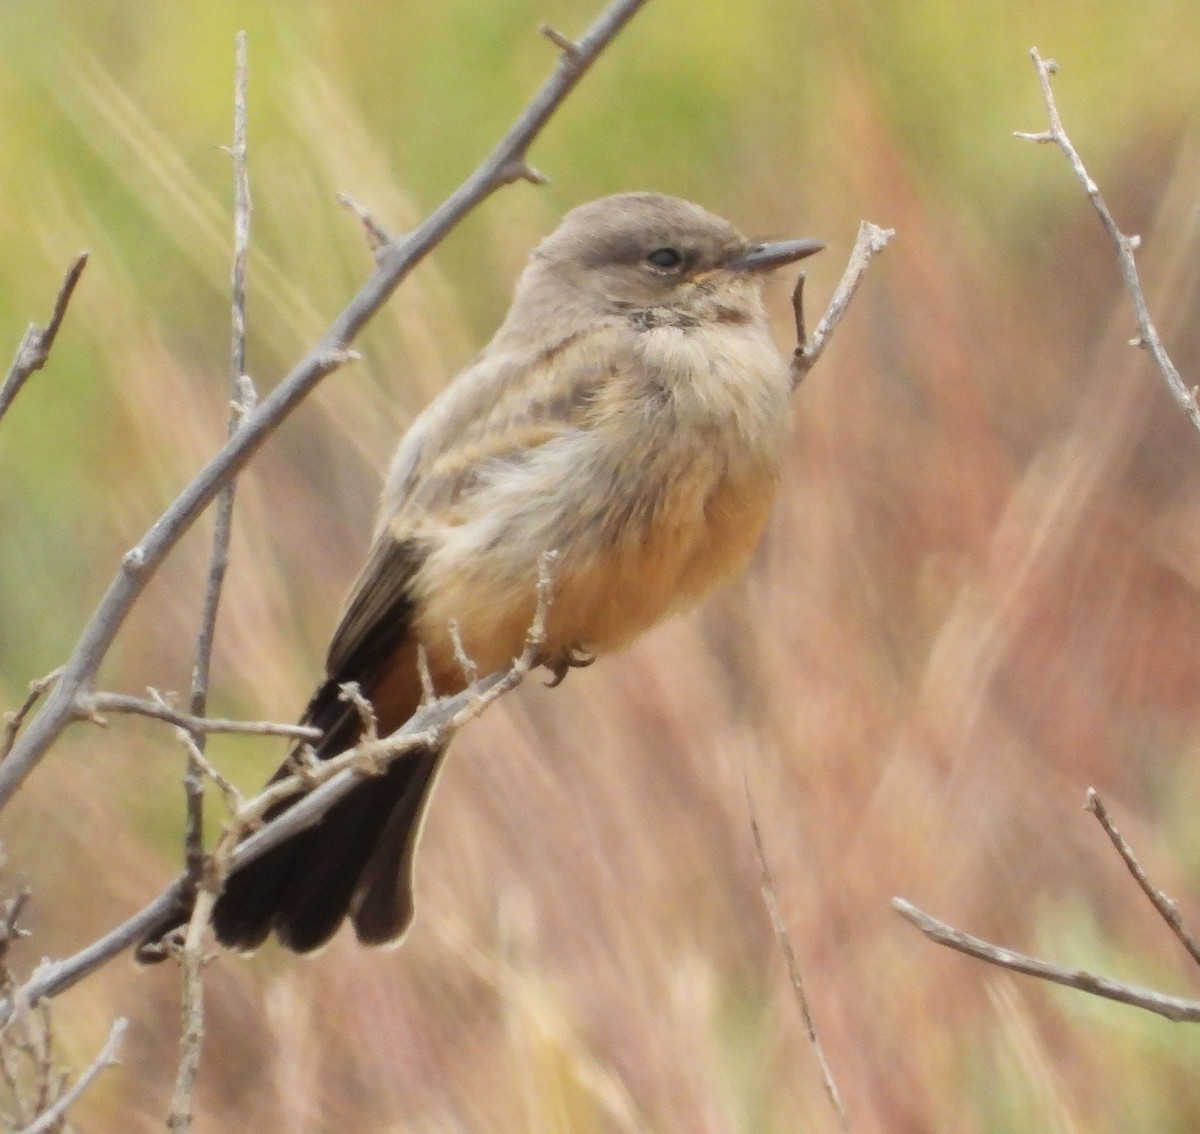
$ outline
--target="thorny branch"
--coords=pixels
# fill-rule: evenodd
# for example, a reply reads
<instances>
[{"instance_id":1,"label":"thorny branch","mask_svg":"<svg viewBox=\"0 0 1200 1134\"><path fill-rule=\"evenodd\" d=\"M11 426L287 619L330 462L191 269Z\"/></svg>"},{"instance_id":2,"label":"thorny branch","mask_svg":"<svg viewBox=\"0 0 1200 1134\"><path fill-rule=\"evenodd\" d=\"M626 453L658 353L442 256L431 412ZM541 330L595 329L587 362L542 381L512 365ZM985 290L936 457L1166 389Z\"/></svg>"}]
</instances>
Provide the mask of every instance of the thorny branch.
<instances>
[{"instance_id":1,"label":"thorny branch","mask_svg":"<svg viewBox=\"0 0 1200 1134\"><path fill-rule=\"evenodd\" d=\"M121 567L82 633L54 689L0 766L0 808L5 805L64 729L77 716L77 698L85 693L128 613L163 559L229 480L239 472L278 425L323 378L352 357L349 345L411 270L473 208L513 178L538 179L525 158L531 143L602 52L647 0L614 0L575 44L575 51L561 51L556 68L506 135L474 172L417 229L387 245L374 272L316 345L244 420L241 427L123 559Z\"/></svg>"},{"instance_id":2,"label":"thorny branch","mask_svg":"<svg viewBox=\"0 0 1200 1134\"><path fill-rule=\"evenodd\" d=\"M1148 350L1174 399L1184 411L1195 428L1200 432L1200 407L1195 389L1187 386L1170 358L1152 321L1134 256L1141 243L1138 235L1127 236L1123 233L1063 126L1052 88L1051 76L1057 72L1056 61L1042 58L1034 47L1030 53L1037 72L1049 121L1048 130L1034 133L1016 131L1013 135L1025 140L1058 146L1067 158L1077 178L1082 185L1114 245L1121 276L1134 308L1139 335L1130 341L1132 345Z\"/></svg>"},{"instance_id":3,"label":"thorny branch","mask_svg":"<svg viewBox=\"0 0 1200 1134\"><path fill-rule=\"evenodd\" d=\"M66 313L70 300L88 259L88 252L80 252L68 270L58 292L50 320L44 330L31 322L21 340L9 371L0 390L0 420L4 416L27 379L45 365Z\"/></svg>"}]
</instances>

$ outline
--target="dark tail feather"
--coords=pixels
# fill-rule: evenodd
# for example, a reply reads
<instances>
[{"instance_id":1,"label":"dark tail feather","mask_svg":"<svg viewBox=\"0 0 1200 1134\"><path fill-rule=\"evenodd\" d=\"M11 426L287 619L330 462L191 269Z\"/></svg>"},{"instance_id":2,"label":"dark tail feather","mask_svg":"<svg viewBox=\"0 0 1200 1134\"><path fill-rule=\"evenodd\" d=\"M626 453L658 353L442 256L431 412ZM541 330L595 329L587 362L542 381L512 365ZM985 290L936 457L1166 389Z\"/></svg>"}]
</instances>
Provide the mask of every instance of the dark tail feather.
<instances>
[{"instance_id":1,"label":"dark tail feather","mask_svg":"<svg viewBox=\"0 0 1200 1134\"><path fill-rule=\"evenodd\" d=\"M400 938L412 920L411 861L424 808L441 756L440 750L417 749L397 759L382 776L368 778L328 812L297 849L274 913L273 924L280 943L297 952L309 952L327 943L351 909L359 938L369 944L382 944ZM382 881L392 896L386 907L387 929L382 937L363 936L360 896L372 890ZM214 910L214 928L221 943L241 947L223 937L220 907L228 898L236 907L237 899L227 889Z\"/></svg>"},{"instance_id":2,"label":"dark tail feather","mask_svg":"<svg viewBox=\"0 0 1200 1134\"><path fill-rule=\"evenodd\" d=\"M319 821L231 875L214 907L211 921L218 941L226 947L249 952L261 946L273 930L286 948L303 954L319 948L329 941L349 913L360 941L379 946L400 939L413 918L413 858L425 807L444 752L436 749L417 749L397 759L384 774L365 779ZM147 934L136 954L138 961L149 964L167 956L157 945L163 936L186 922L191 909L181 907Z\"/></svg>"},{"instance_id":3,"label":"dark tail feather","mask_svg":"<svg viewBox=\"0 0 1200 1134\"><path fill-rule=\"evenodd\" d=\"M408 777L404 790L396 798L389 816L361 873L351 903L351 915L357 938L366 945L384 945L400 940L413 919L413 860L426 808L445 753L444 749L423 749L412 753L404 762Z\"/></svg>"},{"instance_id":4,"label":"dark tail feather","mask_svg":"<svg viewBox=\"0 0 1200 1134\"><path fill-rule=\"evenodd\" d=\"M372 945L398 940L412 920L412 860L426 802L444 753L438 749L416 749L396 759L382 775L365 778L317 822L230 875L213 909L212 922L217 940L227 947L249 952L259 947L274 930L285 948L307 953L327 943L349 913L361 941ZM358 714L338 699L336 686L329 681L314 698L305 719L325 730L317 755L326 759L353 746L360 736ZM135 955L138 962L153 963L168 955L160 944L163 937L189 920L191 901L187 900L146 934ZM267 813L268 820L286 810L295 799L279 803ZM290 765L284 764L273 779L291 774Z\"/></svg>"}]
</instances>

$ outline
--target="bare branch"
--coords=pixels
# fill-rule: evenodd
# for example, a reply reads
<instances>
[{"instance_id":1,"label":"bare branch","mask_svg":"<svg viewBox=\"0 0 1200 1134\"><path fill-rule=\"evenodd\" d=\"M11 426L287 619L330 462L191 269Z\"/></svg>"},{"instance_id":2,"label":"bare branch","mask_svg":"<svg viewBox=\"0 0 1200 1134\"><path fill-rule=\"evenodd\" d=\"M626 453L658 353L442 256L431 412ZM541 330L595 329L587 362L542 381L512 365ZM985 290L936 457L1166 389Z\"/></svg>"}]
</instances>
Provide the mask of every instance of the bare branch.
<instances>
[{"instance_id":1,"label":"bare branch","mask_svg":"<svg viewBox=\"0 0 1200 1134\"><path fill-rule=\"evenodd\" d=\"M29 931L22 929L18 924L22 913L31 896L31 892L28 887L23 887L5 902L3 915L0 919L0 972L7 961L9 950L14 942L29 935Z\"/></svg>"},{"instance_id":2,"label":"bare branch","mask_svg":"<svg viewBox=\"0 0 1200 1134\"><path fill-rule=\"evenodd\" d=\"M0 738L0 761L5 758L14 745L17 735L24 720L42 694L57 680L62 671L62 667L58 667L42 678L30 683L29 690L26 698L18 709L4 714L5 724L3 734Z\"/></svg>"},{"instance_id":3,"label":"bare branch","mask_svg":"<svg viewBox=\"0 0 1200 1134\"><path fill-rule=\"evenodd\" d=\"M221 733L275 736L293 739L315 741L320 739L322 731L310 726L260 721L243 721L195 716L178 711L159 695L155 693L152 700L114 693L100 692L86 695L79 700L77 711L78 717L104 725L108 724L103 714L132 714L159 720L192 733Z\"/></svg>"},{"instance_id":4,"label":"bare branch","mask_svg":"<svg viewBox=\"0 0 1200 1134\"><path fill-rule=\"evenodd\" d=\"M802 305L804 277L802 273L793 296L793 308L795 313L798 344L791 363L792 387L797 387L816 363L824 349L828 339L844 315L872 259L882 251L894 234L894 230L882 228L864 221L860 226L845 272L811 338L806 338Z\"/></svg>"},{"instance_id":5,"label":"bare branch","mask_svg":"<svg viewBox=\"0 0 1200 1134\"><path fill-rule=\"evenodd\" d=\"M1139 334L1130 344L1149 351L1159 372L1175 400L1196 429L1200 432L1200 411L1195 390L1186 385L1168 354L1152 321L1134 256L1141 243L1139 235L1128 236L1123 233L1063 126L1051 85L1051 77L1058 69L1055 61L1043 59L1035 47L1030 54L1036 69L1049 121L1049 129L1038 133L1014 132L1015 137L1042 144L1054 144L1063 152L1084 189L1114 245L1120 273L1133 305Z\"/></svg>"},{"instance_id":6,"label":"bare branch","mask_svg":"<svg viewBox=\"0 0 1200 1134\"><path fill-rule=\"evenodd\" d=\"M1008 970L1069 987L1100 997L1142 1008L1176 1022L1200 1022L1200 1001L1190 1000L1119 982L1078 969L1073 969L1042 961L996 945L962 932L922 911L898 896L892 900L893 908L935 942L975 958Z\"/></svg>"},{"instance_id":7,"label":"bare branch","mask_svg":"<svg viewBox=\"0 0 1200 1134\"><path fill-rule=\"evenodd\" d=\"M539 661L550 594L550 573L555 557L544 554L539 565L539 603L522 655L505 670L497 671L461 693L424 704L409 722L388 737L368 742L373 760L390 761L419 746L447 743L451 736L519 683ZM316 784L308 794L249 837L237 842L228 857L228 871L249 863L318 819L362 780L355 763L362 760L363 744L335 758L305 769L270 786L240 809L237 827L252 827L272 804ZM17 993L0 1001L0 1027L12 1016L15 1002L34 1004L63 992L136 943L179 906L188 887L186 875L181 875L147 906L100 939L70 957L56 962L44 961Z\"/></svg>"},{"instance_id":8,"label":"bare branch","mask_svg":"<svg viewBox=\"0 0 1200 1134\"><path fill-rule=\"evenodd\" d=\"M367 740L378 740L378 727L377 718L374 707L367 697L362 693L361 688L356 681L342 683L339 687L339 700L351 705L355 710L359 718L362 729L362 737Z\"/></svg>"},{"instance_id":9,"label":"bare branch","mask_svg":"<svg viewBox=\"0 0 1200 1134\"><path fill-rule=\"evenodd\" d=\"M44 330L31 323L21 340L9 371L0 389L0 418L1 420L30 375L45 366L73 293L88 259L87 251L79 253L68 270L58 292L50 320Z\"/></svg>"},{"instance_id":10,"label":"bare branch","mask_svg":"<svg viewBox=\"0 0 1200 1134\"><path fill-rule=\"evenodd\" d=\"M184 784L186 807L184 843L186 884L197 892L182 954L180 1057L167 1127L176 1134L190 1134L194 1094L204 1034L204 1016L202 936L214 896L201 877L207 862L204 847L205 778L214 779L232 806L240 806L241 795L205 758L206 730L180 731L188 753ZM231 439L242 428L257 402L257 392L246 371L246 284L252 207L247 162L247 41L244 29L236 35L232 159L234 187L234 228L231 272L230 409L227 434ZM237 479L231 476L221 489L217 502L208 573L197 639L189 701L190 715L202 719L206 712L216 625L229 556Z\"/></svg>"},{"instance_id":11,"label":"bare branch","mask_svg":"<svg viewBox=\"0 0 1200 1134\"><path fill-rule=\"evenodd\" d=\"M118 1063L117 1054L127 1027L127 1020L119 1017L113 1024L106 1041L96 1058L79 1077L73 1086L62 1094L53 1104L39 1115L36 1120L22 1129L21 1134L49 1134L60 1129L64 1117L69 1109L83 1094L103 1070Z\"/></svg>"},{"instance_id":12,"label":"bare branch","mask_svg":"<svg viewBox=\"0 0 1200 1134\"><path fill-rule=\"evenodd\" d=\"M1094 788L1088 788L1085 809L1095 816L1143 892L1195 962L1200 964L1200 945L1182 920L1175 902L1151 883L1129 845L1117 829L1105 805Z\"/></svg>"},{"instance_id":13,"label":"bare branch","mask_svg":"<svg viewBox=\"0 0 1200 1134\"><path fill-rule=\"evenodd\" d=\"M245 341L246 276L252 208L247 163L246 112L247 63L245 31L236 36L233 141L231 148L234 182L234 231L231 275L230 406L227 434L233 438L257 402L257 393L246 372ZM217 502L208 573L196 644L189 701L190 715L199 718L206 716L211 664L220 601L228 563L237 478L231 476L221 489ZM206 731L200 728L190 734L189 757L184 782L186 804L185 859L189 877L195 882L204 863L203 820ZM191 1127L189 1119L182 1128Z\"/></svg>"},{"instance_id":14,"label":"bare branch","mask_svg":"<svg viewBox=\"0 0 1200 1134\"><path fill-rule=\"evenodd\" d=\"M184 1134L192 1128L193 1099L204 1035L204 1019L202 971L206 958L203 951L203 937L212 909L215 894L203 885L198 892L181 951L182 981L180 1059L167 1127L175 1134Z\"/></svg>"},{"instance_id":15,"label":"bare branch","mask_svg":"<svg viewBox=\"0 0 1200 1134\"><path fill-rule=\"evenodd\" d=\"M75 714L76 699L87 687L135 601L170 550L231 477L239 472L271 433L319 381L346 359L348 346L412 269L465 215L505 183L505 173L524 158L530 145L592 64L647 0L613 0L578 42L578 52L561 55L554 70L506 136L468 178L419 227L389 245L376 270L308 355L265 397L236 433L124 558L121 567L79 639L55 689L0 766L0 809L4 806Z\"/></svg>"},{"instance_id":16,"label":"bare branch","mask_svg":"<svg viewBox=\"0 0 1200 1134\"><path fill-rule=\"evenodd\" d=\"M478 680L479 675L477 666L468 654L462 640L459 624L456 619L451 619L448 625L448 631L452 643L454 657L465 682L470 685Z\"/></svg>"},{"instance_id":17,"label":"bare branch","mask_svg":"<svg viewBox=\"0 0 1200 1134\"><path fill-rule=\"evenodd\" d=\"M807 1036L817 1061L823 1086L837 1117L839 1129L846 1132L851 1129L847 1113L818 1033L807 994L788 930L780 909L775 885L766 854L749 779L743 766L743 783L754 846L760 870L760 889L787 968L794 996L802 1018Z\"/></svg>"},{"instance_id":18,"label":"bare branch","mask_svg":"<svg viewBox=\"0 0 1200 1134\"><path fill-rule=\"evenodd\" d=\"M378 263L381 258L381 251L392 243L393 238L365 207L349 194L339 192L337 199L341 205L356 215L363 227L366 240L369 248Z\"/></svg>"},{"instance_id":19,"label":"bare branch","mask_svg":"<svg viewBox=\"0 0 1200 1134\"><path fill-rule=\"evenodd\" d=\"M235 813L244 806L244 798L236 786L213 765L195 743L195 737L189 730L179 729L178 734L187 751L189 767L195 767L200 776L211 780L220 791L230 812ZM189 872L188 876L192 883L196 882L198 876Z\"/></svg>"}]
</instances>

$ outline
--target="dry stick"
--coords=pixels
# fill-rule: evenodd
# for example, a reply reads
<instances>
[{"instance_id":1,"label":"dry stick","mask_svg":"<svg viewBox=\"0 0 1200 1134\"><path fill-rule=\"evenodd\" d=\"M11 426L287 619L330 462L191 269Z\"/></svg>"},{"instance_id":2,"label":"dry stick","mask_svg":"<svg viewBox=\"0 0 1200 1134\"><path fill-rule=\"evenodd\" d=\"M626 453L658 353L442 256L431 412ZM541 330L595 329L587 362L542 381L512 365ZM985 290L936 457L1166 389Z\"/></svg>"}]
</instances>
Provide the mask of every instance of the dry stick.
<instances>
[{"instance_id":1,"label":"dry stick","mask_svg":"<svg viewBox=\"0 0 1200 1134\"><path fill-rule=\"evenodd\" d=\"M884 249L895 232L864 221L860 225L854 246L842 277L811 339L807 335L803 303L806 274L800 273L792 298L797 344L791 364L792 388L796 388L817 362L829 338L843 317L872 259ZM743 767L743 779L753 840L760 868L762 894L787 967L793 990L809 1040L817 1060L824 1088L837 1115L840 1129L850 1130L848 1117L817 1031L789 934L779 908L774 882L766 856L748 777Z\"/></svg>"},{"instance_id":2,"label":"dry stick","mask_svg":"<svg viewBox=\"0 0 1200 1134\"><path fill-rule=\"evenodd\" d=\"M791 363L792 389L796 388L819 359L831 334L843 317L872 259L884 249L895 232L891 229L885 229L865 221L860 226L847 266L823 316L810 339L806 337L803 309L803 292L805 275L801 273L793 295L793 309L795 316L798 344Z\"/></svg>"},{"instance_id":3,"label":"dry stick","mask_svg":"<svg viewBox=\"0 0 1200 1134\"><path fill-rule=\"evenodd\" d=\"M846 1111L817 1031L811 1008L786 924L780 911L776 889L766 856L755 804L745 767L743 767L743 781L754 845L760 869L761 891L778 941L785 960L795 999L799 1008L809 1042L817 1060L824 1088L837 1115L839 1128L845 1132L851 1129Z\"/></svg>"},{"instance_id":4,"label":"dry stick","mask_svg":"<svg viewBox=\"0 0 1200 1134\"><path fill-rule=\"evenodd\" d=\"M1131 343L1149 350L1170 391L1195 427L1200 431L1200 412L1194 391L1187 388L1165 350L1150 315L1134 257L1140 238L1123 234L1063 126L1052 89L1051 76L1058 70L1054 60L1043 60L1036 48L1031 50L1049 120L1049 130L1037 133L1015 132L1016 137L1039 143L1057 145L1067 158L1115 246L1120 271L1134 308L1140 336ZM961 932L933 918L898 897L892 906L935 941L995 965L1139 1007L1177 1021L1200 1022L1200 1003L1116 982L1085 972L1050 964L1007 950ZM1141 888L1193 958L1200 964L1200 945L1185 927L1173 901L1150 883L1128 844L1120 835L1094 789L1089 789L1086 806L1097 818Z\"/></svg>"},{"instance_id":5,"label":"dry stick","mask_svg":"<svg viewBox=\"0 0 1200 1134\"><path fill-rule=\"evenodd\" d=\"M503 185L519 179L538 180L525 159L529 146L603 50L647 0L613 0L570 52L561 52L555 69L508 133L474 172L417 229L393 242L381 256L379 266L317 344L263 400L235 434L128 553L78 641L56 687L0 766L0 805L2 809L63 730L77 716L76 699L88 689L98 667L137 598L164 558L231 477L239 472L278 425L323 378L352 356L348 346L412 269L471 210Z\"/></svg>"},{"instance_id":6,"label":"dry stick","mask_svg":"<svg viewBox=\"0 0 1200 1134\"><path fill-rule=\"evenodd\" d=\"M108 723L103 714L120 714L139 715L164 722L193 734L212 733L275 736L305 741L318 741L322 734L320 729L306 725L261 721L244 721L207 717L199 717L178 711L158 693L151 699L107 692L97 692L80 699L80 718L105 727Z\"/></svg>"},{"instance_id":7,"label":"dry stick","mask_svg":"<svg viewBox=\"0 0 1200 1134\"><path fill-rule=\"evenodd\" d=\"M1176 1022L1200 1022L1200 1001L1171 996L1152 990L1126 984L1087 972L1042 961L971 936L931 916L898 896L892 900L893 908L935 942L996 966L1154 1012Z\"/></svg>"},{"instance_id":8,"label":"dry stick","mask_svg":"<svg viewBox=\"0 0 1200 1134\"><path fill-rule=\"evenodd\" d=\"M1148 350L1175 400L1184 411L1195 428L1200 432L1200 407L1197 403L1196 390L1187 386L1166 351L1151 318L1133 253L1140 247L1140 237L1124 235L1063 126L1051 85L1051 76L1058 71L1056 61L1043 59L1035 47L1030 53L1036 68L1049 120L1049 129L1038 133L1014 132L1014 136L1025 140L1058 146L1066 156L1114 244L1122 278L1133 305L1139 334L1130 344Z\"/></svg>"},{"instance_id":9,"label":"dry stick","mask_svg":"<svg viewBox=\"0 0 1200 1134\"><path fill-rule=\"evenodd\" d=\"M127 1026L127 1020L119 1017L113 1024L107 1039L98 1055L79 1077L73 1086L59 1097L53 1105L41 1113L35 1121L23 1128L20 1134L49 1134L60 1129L64 1117L69 1109L82 1095L103 1070L118 1063L117 1054Z\"/></svg>"},{"instance_id":10,"label":"dry stick","mask_svg":"<svg viewBox=\"0 0 1200 1134\"><path fill-rule=\"evenodd\" d=\"M0 420L4 415L31 374L45 365L61 325L74 290L88 259L88 252L80 252L68 270L58 292L50 320L44 330L31 322L20 342L14 360L0 390Z\"/></svg>"},{"instance_id":11,"label":"dry stick","mask_svg":"<svg viewBox=\"0 0 1200 1134\"><path fill-rule=\"evenodd\" d=\"M13 746L17 735L24 720L42 694L57 680L63 670L61 666L43 677L30 683L26 698L18 709L4 714L5 726L0 743L0 761L5 758Z\"/></svg>"},{"instance_id":12,"label":"dry stick","mask_svg":"<svg viewBox=\"0 0 1200 1134\"><path fill-rule=\"evenodd\" d=\"M364 229L364 235L369 249L378 263L383 252L391 243L393 238L387 231L365 207L349 194L339 192L337 199L339 203L358 218Z\"/></svg>"},{"instance_id":13,"label":"dry stick","mask_svg":"<svg viewBox=\"0 0 1200 1134\"><path fill-rule=\"evenodd\" d=\"M1143 892L1196 963L1200 964L1200 944L1185 925L1173 900L1151 883L1126 840L1122 837L1102 800L1094 788L1088 788L1085 808L1097 818L1115 848Z\"/></svg>"},{"instance_id":14,"label":"dry stick","mask_svg":"<svg viewBox=\"0 0 1200 1134\"><path fill-rule=\"evenodd\" d=\"M246 36L244 29L236 35L233 140L230 149L234 181L234 230L231 275L231 335L230 358L231 402L227 436L233 437L257 401L257 393L246 371L245 342L246 275L252 206L247 165L246 111L247 67ZM180 1057L167 1129L183 1134L191 1130L194 1091L204 1033L203 983L201 978L203 929L208 920L196 922L199 915L211 907L212 897L201 889L182 952L182 979ZM212 656L219 605L228 561L237 478L231 476L222 488L217 502L208 574L197 641L189 701L191 715L202 718L206 715ZM203 821L206 731L188 733L188 761L184 780L187 814L185 829L185 872L191 887L201 887L201 874L204 868Z\"/></svg>"},{"instance_id":15,"label":"dry stick","mask_svg":"<svg viewBox=\"0 0 1200 1134\"><path fill-rule=\"evenodd\" d=\"M276 800L295 794L315 781L318 785L285 812L247 838L239 840L228 859L228 870L235 870L251 862L310 825L361 782L362 776L356 765L365 746L359 746L339 757L272 785L241 809L250 824ZM525 652L507 669L493 673L471 688L423 706L400 730L370 744L372 761L391 760L414 748L444 742L522 680L535 663L545 619L543 614L531 629ZM14 996L0 1001L0 1027L11 1017L14 1001L34 1004L65 991L135 943L178 906L185 892L186 876L180 875L151 903L103 937L67 959L55 962L44 961Z\"/></svg>"},{"instance_id":16,"label":"dry stick","mask_svg":"<svg viewBox=\"0 0 1200 1134\"><path fill-rule=\"evenodd\" d=\"M227 436L233 437L258 398L245 369L246 262L249 244L251 204L246 159L246 36L243 30L236 37L233 145L229 148L234 170L234 235L231 280L232 306L231 329L231 400ZM231 477L221 490L217 503L208 575L194 662L189 702L191 716L205 717L217 615L228 562L236 479ZM192 760L184 781L187 802L186 861L191 878L197 879L203 859L203 770ZM202 729L192 734L196 749L203 755L207 736Z\"/></svg>"}]
</instances>

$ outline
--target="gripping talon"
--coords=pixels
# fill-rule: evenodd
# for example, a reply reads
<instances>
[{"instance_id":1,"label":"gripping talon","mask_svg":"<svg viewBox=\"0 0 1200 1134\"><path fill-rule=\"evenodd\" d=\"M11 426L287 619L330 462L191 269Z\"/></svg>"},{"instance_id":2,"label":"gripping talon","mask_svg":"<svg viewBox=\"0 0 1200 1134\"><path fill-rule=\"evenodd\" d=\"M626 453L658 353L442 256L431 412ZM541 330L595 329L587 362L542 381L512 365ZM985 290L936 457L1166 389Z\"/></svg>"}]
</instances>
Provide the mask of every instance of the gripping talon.
<instances>
[{"instance_id":1,"label":"gripping talon","mask_svg":"<svg viewBox=\"0 0 1200 1134\"><path fill-rule=\"evenodd\" d=\"M546 687L553 688L561 684L571 668L585 668L595 663L596 657L576 647L572 647L570 651L552 664L547 663L546 667L553 675L552 680L546 682Z\"/></svg>"}]
</instances>

